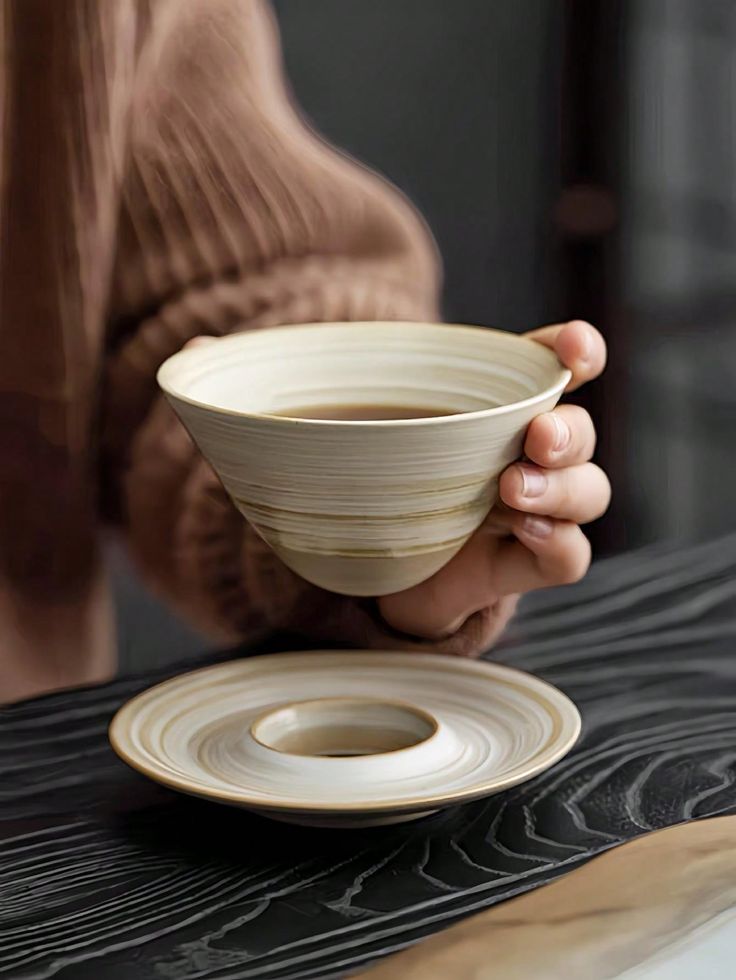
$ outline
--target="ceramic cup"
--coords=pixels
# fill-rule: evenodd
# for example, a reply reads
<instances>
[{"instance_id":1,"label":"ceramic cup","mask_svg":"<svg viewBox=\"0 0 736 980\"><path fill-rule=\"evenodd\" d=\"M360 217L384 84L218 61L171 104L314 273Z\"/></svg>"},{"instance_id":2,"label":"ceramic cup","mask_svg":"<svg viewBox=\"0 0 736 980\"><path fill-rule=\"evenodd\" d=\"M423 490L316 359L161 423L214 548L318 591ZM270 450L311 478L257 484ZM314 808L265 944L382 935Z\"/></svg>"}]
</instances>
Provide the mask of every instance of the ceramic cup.
<instances>
[{"instance_id":1,"label":"ceramic cup","mask_svg":"<svg viewBox=\"0 0 736 980\"><path fill-rule=\"evenodd\" d=\"M571 376L549 349L522 337L486 328L433 324L372 322L299 325L239 333L179 352L161 366L157 379L166 396L240 511L289 568L308 581L332 591L357 596L376 596L397 592L425 580L447 563L481 524L497 498L498 476L520 454L525 430L533 417L554 407ZM436 417L377 421L331 421L283 417L291 408L347 404L423 407L458 413Z\"/></svg>"}]
</instances>

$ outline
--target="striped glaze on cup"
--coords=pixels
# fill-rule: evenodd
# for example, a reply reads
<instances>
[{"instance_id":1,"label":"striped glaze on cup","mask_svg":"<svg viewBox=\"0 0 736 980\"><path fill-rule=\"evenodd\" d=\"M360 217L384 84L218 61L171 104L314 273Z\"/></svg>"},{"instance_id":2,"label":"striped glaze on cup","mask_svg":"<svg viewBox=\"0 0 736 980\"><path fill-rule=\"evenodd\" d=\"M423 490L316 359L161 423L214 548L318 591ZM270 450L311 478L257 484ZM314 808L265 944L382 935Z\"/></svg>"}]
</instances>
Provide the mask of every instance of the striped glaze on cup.
<instances>
[{"instance_id":1,"label":"striped glaze on cup","mask_svg":"<svg viewBox=\"0 0 736 980\"><path fill-rule=\"evenodd\" d=\"M496 499L498 476L520 453L526 427L535 416L554 407L571 376L551 351L521 336L485 328L436 324L372 322L299 325L239 333L179 352L163 364L157 378L168 399L240 511L289 568L307 580L332 591L350 595L371 596L393 593L424 581L448 562L482 523ZM333 421L282 417L293 406L347 404L424 406L458 414L427 418L377 421Z\"/></svg>"}]
</instances>

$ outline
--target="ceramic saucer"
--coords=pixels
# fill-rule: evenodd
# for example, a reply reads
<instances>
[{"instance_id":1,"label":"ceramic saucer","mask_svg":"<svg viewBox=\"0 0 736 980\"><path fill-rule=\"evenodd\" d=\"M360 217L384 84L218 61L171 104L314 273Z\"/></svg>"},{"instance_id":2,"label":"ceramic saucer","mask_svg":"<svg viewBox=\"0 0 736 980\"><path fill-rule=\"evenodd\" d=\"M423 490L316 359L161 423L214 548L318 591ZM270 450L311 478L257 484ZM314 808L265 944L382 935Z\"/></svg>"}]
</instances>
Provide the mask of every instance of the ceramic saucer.
<instances>
[{"instance_id":1,"label":"ceramic saucer","mask_svg":"<svg viewBox=\"0 0 736 980\"><path fill-rule=\"evenodd\" d=\"M364 826L412 820L436 810L502 791L542 772L568 753L580 733L580 717L574 704L556 688L529 674L496 664L431 655L350 651L309 652L253 657L198 670L164 682L132 699L116 715L109 729L112 746L124 761L150 778L178 791L245 808L288 822L326 826Z\"/></svg>"}]
</instances>

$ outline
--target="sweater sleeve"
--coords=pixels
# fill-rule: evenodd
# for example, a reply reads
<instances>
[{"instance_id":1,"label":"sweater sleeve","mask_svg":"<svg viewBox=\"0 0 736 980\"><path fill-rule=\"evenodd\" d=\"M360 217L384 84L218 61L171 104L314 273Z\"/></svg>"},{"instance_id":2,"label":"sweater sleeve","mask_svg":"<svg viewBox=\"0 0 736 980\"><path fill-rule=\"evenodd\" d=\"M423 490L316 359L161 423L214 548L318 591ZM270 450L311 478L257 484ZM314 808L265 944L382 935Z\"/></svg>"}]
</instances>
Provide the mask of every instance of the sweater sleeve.
<instances>
[{"instance_id":1,"label":"sweater sleeve","mask_svg":"<svg viewBox=\"0 0 736 980\"><path fill-rule=\"evenodd\" d=\"M155 34L133 110L130 163L123 190L106 375L104 387L103 482L108 508L127 534L131 549L149 583L209 634L230 642L280 628L336 643L427 647L391 633L368 604L328 593L309 585L287 570L243 520L155 387L155 372L161 362L191 338L278 324L326 320L437 319L438 274L436 251L421 221L394 189L323 144L297 116L283 83L273 22L266 8L251 0L189 0L170 27ZM441 648L469 654L490 640L507 619L506 606L481 613Z\"/></svg>"}]
</instances>

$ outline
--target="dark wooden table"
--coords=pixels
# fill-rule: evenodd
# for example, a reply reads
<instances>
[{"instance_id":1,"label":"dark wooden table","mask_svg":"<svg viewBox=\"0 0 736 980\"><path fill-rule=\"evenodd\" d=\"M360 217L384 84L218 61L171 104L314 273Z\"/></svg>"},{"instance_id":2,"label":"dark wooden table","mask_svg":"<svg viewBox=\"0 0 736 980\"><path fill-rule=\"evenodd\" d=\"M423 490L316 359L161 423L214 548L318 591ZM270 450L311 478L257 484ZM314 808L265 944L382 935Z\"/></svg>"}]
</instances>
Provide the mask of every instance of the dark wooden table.
<instances>
[{"instance_id":1,"label":"dark wooden table","mask_svg":"<svg viewBox=\"0 0 736 980\"><path fill-rule=\"evenodd\" d=\"M61 694L5 709L0 716L0 977L125 980L219 980L329 978L352 972L465 916L550 881L604 850L653 829L702 816L736 812L736 534L707 545L650 551L601 562L579 586L538 595L527 603L495 659L539 673L576 699L585 720L582 740L567 760L531 783L494 798L441 814L414 825L361 832L314 831L273 824L239 811L176 796L128 770L106 745L106 725L118 705L164 673L121 679L102 688Z\"/></svg>"}]
</instances>

